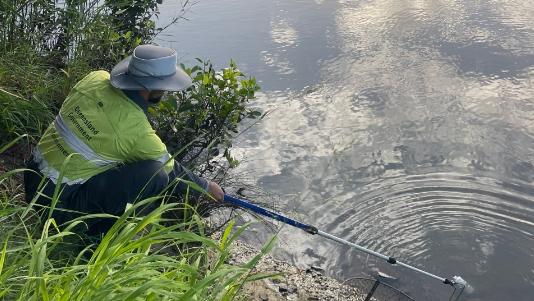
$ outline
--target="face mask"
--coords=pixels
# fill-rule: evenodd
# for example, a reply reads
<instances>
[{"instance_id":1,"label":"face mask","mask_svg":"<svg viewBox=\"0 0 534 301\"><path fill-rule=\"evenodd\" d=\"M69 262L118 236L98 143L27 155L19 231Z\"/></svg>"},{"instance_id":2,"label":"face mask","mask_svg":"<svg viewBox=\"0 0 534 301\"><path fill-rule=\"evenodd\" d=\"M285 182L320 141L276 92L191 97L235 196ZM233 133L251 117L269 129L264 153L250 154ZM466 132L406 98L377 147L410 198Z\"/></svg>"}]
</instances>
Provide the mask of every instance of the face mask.
<instances>
[{"instance_id":1,"label":"face mask","mask_svg":"<svg viewBox=\"0 0 534 301\"><path fill-rule=\"evenodd\" d=\"M165 91L164 93L160 94L157 96L153 96L151 92L149 95L148 102L153 103L151 104L156 104L158 103L166 96L167 92Z\"/></svg>"}]
</instances>

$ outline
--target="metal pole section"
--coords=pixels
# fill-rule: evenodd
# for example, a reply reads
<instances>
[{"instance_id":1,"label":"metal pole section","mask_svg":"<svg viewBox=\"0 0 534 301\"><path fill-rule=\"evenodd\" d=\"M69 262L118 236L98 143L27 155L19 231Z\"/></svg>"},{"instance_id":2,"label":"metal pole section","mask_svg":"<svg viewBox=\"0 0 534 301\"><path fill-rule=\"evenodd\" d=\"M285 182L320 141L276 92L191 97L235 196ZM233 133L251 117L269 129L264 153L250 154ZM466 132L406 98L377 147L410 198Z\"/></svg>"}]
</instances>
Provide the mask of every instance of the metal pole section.
<instances>
[{"instance_id":1,"label":"metal pole section","mask_svg":"<svg viewBox=\"0 0 534 301\"><path fill-rule=\"evenodd\" d=\"M346 240L337 237L325 232L318 230L317 234L321 236L340 243L350 246L368 254L372 255L385 260L391 264L396 264L426 275L441 281L442 282L448 284L448 279L440 277L430 273L414 267L404 263L396 260L395 258L386 256L377 252L373 251L361 246L355 244Z\"/></svg>"},{"instance_id":2,"label":"metal pole section","mask_svg":"<svg viewBox=\"0 0 534 301\"><path fill-rule=\"evenodd\" d=\"M391 264L397 264L399 265L428 276L441 281L442 283L454 286L455 282L446 278L440 277L430 273L396 260L395 258L384 255L335 236L317 229L317 228L311 225L302 223L277 213L253 204L247 201L243 200L227 195L224 196L224 201L245 209L248 209L254 212L285 223L305 231L313 235L317 234L321 236L357 249L361 251L385 260Z\"/></svg>"}]
</instances>

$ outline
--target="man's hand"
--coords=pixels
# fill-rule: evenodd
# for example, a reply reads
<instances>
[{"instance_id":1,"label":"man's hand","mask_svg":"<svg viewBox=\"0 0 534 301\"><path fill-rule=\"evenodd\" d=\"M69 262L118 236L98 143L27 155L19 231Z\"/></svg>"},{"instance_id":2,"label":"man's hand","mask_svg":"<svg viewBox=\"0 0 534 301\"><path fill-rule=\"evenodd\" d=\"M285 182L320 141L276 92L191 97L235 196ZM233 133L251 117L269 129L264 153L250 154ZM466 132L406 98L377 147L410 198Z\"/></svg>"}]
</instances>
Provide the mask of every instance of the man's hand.
<instances>
[{"instance_id":1,"label":"man's hand","mask_svg":"<svg viewBox=\"0 0 534 301\"><path fill-rule=\"evenodd\" d=\"M217 201L223 201L224 197L224 193L222 189L217 183L213 182L210 181L208 185L208 193Z\"/></svg>"}]
</instances>

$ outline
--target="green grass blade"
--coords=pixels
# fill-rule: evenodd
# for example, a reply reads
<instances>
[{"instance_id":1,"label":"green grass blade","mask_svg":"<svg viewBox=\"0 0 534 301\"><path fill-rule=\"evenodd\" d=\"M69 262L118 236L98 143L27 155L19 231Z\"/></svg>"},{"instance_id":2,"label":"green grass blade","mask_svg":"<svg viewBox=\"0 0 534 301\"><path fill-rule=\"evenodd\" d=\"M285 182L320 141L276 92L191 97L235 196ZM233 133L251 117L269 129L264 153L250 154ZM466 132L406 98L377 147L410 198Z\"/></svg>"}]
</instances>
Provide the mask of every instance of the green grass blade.
<instances>
[{"instance_id":1,"label":"green grass blade","mask_svg":"<svg viewBox=\"0 0 534 301\"><path fill-rule=\"evenodd\" d=\"M10 142L0 147L0 154L1 154L11 147L17 143L22 139L28 136L27 134L22 134L24 135L20 135L16 138ZM2 90L1 88L0 90Z\"/></svg>"},{"instance_id":2,"label":"green grass blade","mask_svg":"<svg viewBox=\"0 0 534 301\"><path fill-rule=\"evenodd\" d=\"M0 257L0 276L2 275L3 267L4 265L7 252L7 246L9 238L9 236L5 238L4 244L2 249L2 253Z\"/></svg>"}]
</instances>

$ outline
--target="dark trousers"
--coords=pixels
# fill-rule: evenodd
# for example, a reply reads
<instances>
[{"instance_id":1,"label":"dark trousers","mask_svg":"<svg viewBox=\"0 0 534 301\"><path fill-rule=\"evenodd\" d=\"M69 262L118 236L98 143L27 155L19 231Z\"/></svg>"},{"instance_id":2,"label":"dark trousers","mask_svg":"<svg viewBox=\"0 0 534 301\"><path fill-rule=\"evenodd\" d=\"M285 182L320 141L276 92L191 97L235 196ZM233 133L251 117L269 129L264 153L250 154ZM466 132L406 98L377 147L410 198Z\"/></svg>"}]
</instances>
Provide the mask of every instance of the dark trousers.
<instances>
[{"instance_id":1,"label":"dark trousers","mask_svg":"<svg viewBox=\"0 0 534 301\"><path fill-rule=\"evenodd\" d=\"M206 180L196 176L176 162L174 170L167 175L162 167L162 163L158 161L147 160L119 166L92 177L83 184L69 185L64 184L59 187L62 191L55 209L51 214L60 225L83 214L104 213L119 216L123 214L127 203L131 203L151 197L159 195L175 177L195 182L205 188ZM38 170L37 163L31 162L26 166L34 172L26 171L24 177L26 196L27 201L31 201L38 190L46 196L38 196L36 203L43 206L50 206L50 200L54 193L56 186L52 181L45 179L44 186L39 187L43 177ZM111 218L94 218L86 221L88 227L87 234L95 235L107 232L117 219ZM180 181L174 188L174 194L183 194L187 188L186 184ZM198 197L199 193L190 188L193 198ZM67 212L60 209L72 210L80 213ZM143 214L151 210L145 208Z\"/></svg>"}]
</instances>

